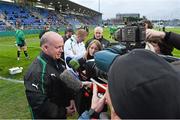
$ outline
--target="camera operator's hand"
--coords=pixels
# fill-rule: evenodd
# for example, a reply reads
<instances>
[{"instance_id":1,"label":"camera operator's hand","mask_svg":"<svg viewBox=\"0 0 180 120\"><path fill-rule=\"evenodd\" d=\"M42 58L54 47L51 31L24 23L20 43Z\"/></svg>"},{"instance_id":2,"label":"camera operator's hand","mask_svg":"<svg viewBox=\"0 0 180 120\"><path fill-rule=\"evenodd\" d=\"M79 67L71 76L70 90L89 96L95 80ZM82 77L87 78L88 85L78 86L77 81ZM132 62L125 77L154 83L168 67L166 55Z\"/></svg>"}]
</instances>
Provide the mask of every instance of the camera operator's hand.
<instances>
[{"instance_id":1,"label":"camera operator's hand","mask_svg":"<svg viewBox=\"0 0 180 120\"><path fill-rule=\"evenodd\" d=\"M154 29L146 29L146 40L153 38L157 38L164 39L165 35L165 32L153 30Z\"/></svg>"},{"instance_id":2,"label":"camera operator's hand","mask_svg":"<svg viewBox=\"0 0 180 120\"><path fill-rule=\"evenodd\" d=\"M97 94L98 94L97 91L97 86L94 82L93 85L94 86L93 89L93 94L91 104L91 109L96 110L94 111L98 113L101 112L104 107L105 101L105 96L106 94L103 95L103 97L99 98Z\"/></svg>"},{"instance_id":3,"label":"camera operator's hand","mask_svg":"<svg viewBox=\"0 0 180 120\"><path fill-rule=\"evenodd\" d=\"M161 52L160 48L158 44L159 43L155 43L151 42L153 43L146 42L146 44L145 49L149 50L157 54L160 54Z\"/></svg>"}]
</instances>

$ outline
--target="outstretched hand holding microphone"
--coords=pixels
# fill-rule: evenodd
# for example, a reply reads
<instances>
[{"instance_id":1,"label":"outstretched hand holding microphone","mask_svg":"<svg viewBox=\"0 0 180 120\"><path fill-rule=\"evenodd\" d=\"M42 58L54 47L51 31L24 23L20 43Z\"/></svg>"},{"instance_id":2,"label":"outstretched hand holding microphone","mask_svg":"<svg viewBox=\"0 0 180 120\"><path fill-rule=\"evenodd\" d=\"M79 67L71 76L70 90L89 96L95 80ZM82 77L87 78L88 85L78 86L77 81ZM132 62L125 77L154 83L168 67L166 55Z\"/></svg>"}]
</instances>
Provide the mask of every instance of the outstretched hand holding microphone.
<instances>
[{"instance_id":1,"label":"outstretched hand holding microphone","mask_svg":"<svg viewBox=\"0 0 180 120\"><path fill-rule=\"evenodd\" d=\"M60 76L59 77L62 82L65 83L66 87L67 85L67 88L71 89L74 93L78 93L81 89L82 88L86 86L89 87L91 86L91 82L85 81L86 82L81 82L79 79L72 71L68 70L64 70L64 72L60 74Z\"/></svg>"},{"instance_id":2,"label":"outstretched hand holding microphone","mask_svg":"<svg viewBox=\"0 0 180 120\"><path fill-rule=\"evenodd\" d=\"M92 108L95 112L100 113L103 109L105 104L105 100L106 92L102 97L98 97L98 87L95 82L94 84L93 82L93 94L91 104L91 110Z\"/></svg>"},{"instance_id":3,"label":"outstretched hand holding microphone","mask_svg":"<svg viewBox=\"0 0 180 120\"><path fill-rule=\"evenodd\" d=\"M68 70L64 70L64 72L60 74L59 78L60 78L63 83L66 83L64 84L68 87L67 88L71 89L74 93L77 93L84 87L92 88L90 89L93 90L93 86L94 86L92 83L92 82L98 85L98 92L103 93L107 90L106 89L107 85L105 84L101 84L97 82L93 79L91 77L90 81L91 79L91 82L87 81L80 81L78 77L77 76L73 74L74 73Z\"/></svg>"}]
</instances>

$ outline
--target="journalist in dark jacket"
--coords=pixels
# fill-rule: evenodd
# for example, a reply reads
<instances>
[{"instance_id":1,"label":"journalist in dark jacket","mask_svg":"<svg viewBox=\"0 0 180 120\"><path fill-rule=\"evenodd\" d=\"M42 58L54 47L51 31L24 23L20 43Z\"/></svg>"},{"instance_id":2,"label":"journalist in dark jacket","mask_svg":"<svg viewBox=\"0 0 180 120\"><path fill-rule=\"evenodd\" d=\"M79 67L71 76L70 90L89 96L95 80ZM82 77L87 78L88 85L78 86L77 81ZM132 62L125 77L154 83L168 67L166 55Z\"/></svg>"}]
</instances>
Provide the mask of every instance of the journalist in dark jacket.
<instances>
[{"instance_id":1,"label":"journalist in dark jacket","mask_svg":"<svg viewBox=\"0 0 180 120\"><path fill-rule=\"evenodd\" d=\"M90 42L96 39L97 41L98 39L101 44L103 49L108 47L110 44L110 43L107 39L103 38L103 28L98 26L98 28L97 26L94 30L94 37L86 42L85 47L87 48L89 44L90 43L92 43Z\"/></svg>"},{"instance_id":2,"label":"journalist in dark jacket","mask_svg":"<svg viewBox=\"0 0 180 120\"><path fill-rule=\"evenodd\" d=\"M64 70L65 68L63 64L60 60L61 54L63 51L63 44L64 46L63 38L58 34L54 32L47 32L42 36L40 44L42 51L40 54L33 62L25 75L24 80L25 90L28 102L30 106L32 113L32 117L35 118L60 118L65 119L67 114L72 115L75 111L75 107L74 103L71 99L72 92L68 89L60 79L59 76Z\"/></svg>"},{"instance_id":3,"label":"journalist in dark jacket","mask_svg":"<svg viewBox=\"0 0 180 120\"><path fill-rule=\"evenodd\" d=\"M50 25L48 24L46 25L45 25L43 30L41 31L39 35L39 39L41 39L41 38L46 32L50 31Z\"/></svg>"}]
</instances>

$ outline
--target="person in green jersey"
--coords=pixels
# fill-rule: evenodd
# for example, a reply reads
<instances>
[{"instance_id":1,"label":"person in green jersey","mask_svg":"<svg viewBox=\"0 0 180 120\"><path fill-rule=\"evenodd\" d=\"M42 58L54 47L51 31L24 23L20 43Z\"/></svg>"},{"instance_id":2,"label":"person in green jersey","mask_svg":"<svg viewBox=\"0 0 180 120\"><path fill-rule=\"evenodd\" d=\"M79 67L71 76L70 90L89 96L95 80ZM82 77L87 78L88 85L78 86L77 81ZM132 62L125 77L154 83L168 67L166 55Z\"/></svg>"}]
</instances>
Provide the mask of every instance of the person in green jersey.
<instances>
[{"instance_id":1,"label":"person in green jersey","mask_svg":"<svg viewBox=\"0 0 180 120\"><path fill-rule=\"evenodd\" d=\"M114 33L115 33L117 29L114 25L109 28L110 36L109 38L113 38Z\"/></svg>"},{"instance_id":2,"label":"person in green jersey","mask_svg":"<svg viewBox=\"0 0 180 120\"><path fill-rule=\"evenodd\" d=\"M24 51L24 56L25 54L26 59L30 59L29 58L27 51L27 47L25 39L25 35L23 31L21 30L23 30L23 26L18 26L16 30L16 33L15 33L17 48L18 48L17 51L17 60L20 60L20 52L23 51Z\"/></svg>"}]
</instances>

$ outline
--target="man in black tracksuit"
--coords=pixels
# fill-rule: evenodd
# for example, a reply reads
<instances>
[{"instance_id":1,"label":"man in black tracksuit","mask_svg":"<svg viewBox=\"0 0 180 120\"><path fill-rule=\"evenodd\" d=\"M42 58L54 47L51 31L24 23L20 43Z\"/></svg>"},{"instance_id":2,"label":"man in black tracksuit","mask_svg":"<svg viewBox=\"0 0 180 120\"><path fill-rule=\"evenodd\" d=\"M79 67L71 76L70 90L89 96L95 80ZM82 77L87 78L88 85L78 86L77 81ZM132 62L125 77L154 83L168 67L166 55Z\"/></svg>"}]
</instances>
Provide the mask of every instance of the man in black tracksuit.
<instances>
[{"instance_id":1,"label":"man in black tracksuit","mask_svg":"<svg viewBox=\"0 0 180 120\"><path fill-rule=\"evenodd\" d=\"M87 50L87 48L90 42L96 39L97 41L98 39L101 44L103 49L109 47L110 46L110 42L104 38L103 37L103 28L98 26L98 28L97 26L94 30L94 37L86 42L85 46Z\"/></svg>"},{"instance_id":2,"label":"man in black tracksuit","mask_svg":"<svg viewBox=\"0 0 180 120\"><path fill-rule=\"evenodd\" d=\"M41 31L39 35L39 39L41 39L41 38L46 32L50 31L50 25L48 24L46 25L45 25L43 30Z\"/></svg>"},{"instance_id":3,"label":"man in black tracksuit","mask_svg":"<svg viewBox=\"0 0 180 120\"><path fill-rule=\"evenodd\" d=\"M63 64L60 60L61 54L63 51L63 44L64 46L63 38L58 34L54 32L47 32L42 36L40 44L42 51L38 57L34 60L29 69L25 75L24 80L24 84L25 86L27 99L31 109L33 118L60 118L65 119L67 115L72 115L75 111L75 106L73 100L71 100L73 95L71 90L69 90L63 82L59 79L59 75L63 72L65 68Z\"/></svg>"}]
</instances>

